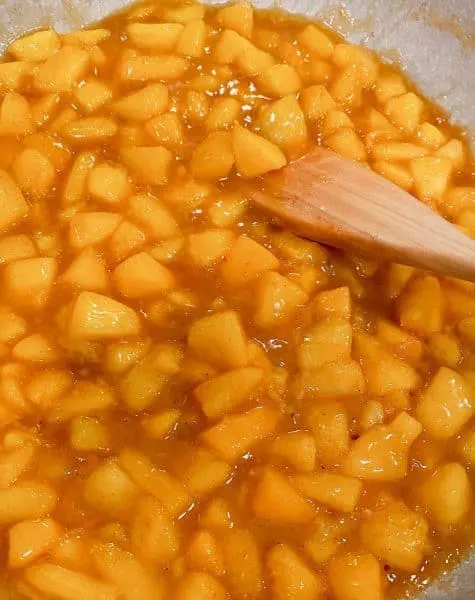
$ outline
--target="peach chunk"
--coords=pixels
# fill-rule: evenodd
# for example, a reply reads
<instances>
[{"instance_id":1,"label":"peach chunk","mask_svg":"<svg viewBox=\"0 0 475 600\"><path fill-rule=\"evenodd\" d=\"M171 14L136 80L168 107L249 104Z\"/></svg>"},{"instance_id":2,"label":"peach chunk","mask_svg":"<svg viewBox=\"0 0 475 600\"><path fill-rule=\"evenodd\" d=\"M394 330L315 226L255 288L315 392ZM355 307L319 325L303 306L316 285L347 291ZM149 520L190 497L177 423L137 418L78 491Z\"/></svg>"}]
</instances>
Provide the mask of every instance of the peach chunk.
<instances>
[{"instance_id":1,"label":"peach chunk","mask_svg":"<svg viewBox=\"0 0 475 600\"><path fill-rule=\"evenodd\" d=\"M69 328L70 333L72 337L91 339L111 339L126 336L137 335L140 331L141 326L139 317L134 310L111 298L94 292L84 291L78 297L73 306Z\"/></svg>"},{"instance_id":2,"label":"peach chunk","mask_svg":"<svg viewBox=\"0 0 475 600\"><path fill-rule=\"evenodd\" d=\"M44 93L49 92L67 92L71 91L74 85L85 75L89 65L89 56L88 52L82 49L71 46L64 46L58 52L54 54L38 67L34 77L34 85L37 90Z\"/></svg>"},{"instance_id":3,"label":"peach chunk","mask_svg":"<svg viewBox=\"0 0 475 600\"><path fill-rule=\"evenodd\" d=\"M401 412L390 425L378 425L371 428L355 441L343 463L343 470L346 474L363 479L382 481L396 481L405 477L407 472L408 455L412 444L422 432L422 424L405 412Z\"/></svg>"},{"instance_id":4,"label":"peach chunk","mask_svg":"<svg viewBox=\"0 0 475 600\"><path fill-rule=\"evenodd\" d=\"M247 452L252 446L275 432L278 424L280 415L276 410L265 407L257 407L242 414L225 417L214 426L204 431L202 435L203 442L220 457L229 462L234 462Z\"/></svg>"},{"instance_id":5,"label":"peach chunk","mask_svg":"<svg viewBox=\"0 0 475 600\"><path fill-rule=\"evenodd\" d=\"M62 283L77 289L92 291L101 292L106 290L108 286L108 274L103 260L93 247L86 247L71 263L67 270L62 276Z\"/></svg>"},{"instance_id":6,"label":"peach chunk","mask_svg":"<svg viewBox=\"0 0 475 600\"><path fill-rule=\"evenodd\" d=\"M22 306L26 308L39 309L45 306L49 299L56 277L58 267L56 259L50 258L30 258L7 264L3 274L8 299L16 306Z\"/></svg>"},{"instance_id":7,"label":"peach chunk","mask_svg":"<svg viewBox=\"0 0 475 600\"><path fill-rule=\"evenodd\" d=\"M145 252L140 252L127 259L116 267L113 274L113 279L118 290L123 296L131 298L143 298L159 294L175 287L175 280L173 274L165 267L158 262Z\"/></svg>"},{"instance_id":8,"label":"peach chunk","mask_svg":"<svg viewBox=\"0 0 475 600\"><path fill-rule=\"evenodd\" d=\"M271 575L273 596L277 600L322 600L326 597L324 582L320 574L306 564L304 560L287 544L280 543L274 546L270 551L267 558L267 565Z\"/></svg>"},{"instance_id":9,"label":"peach chunk","mask_svg":"<svg viewBox=\"0 0 475 600\"><path fill-rule=\"evenodd\" d=\"M252 282L265 272L275 270L279 268L279 262L275 255L265 247L246 235L242 235L236 241L227 256L221 267L221 273L225 284L233 288L242 287Z\"/></svg>"},{"instance_id":10,"label":"peach chunk","mask_svg":"<svg viewBox=\"0 0 475 600\"><path fill-rule=\"evenodd\" d=\"M263 379L263 370L255 367L244 367L244 368L233 370L211 379L200 384L194 391L194 395L200 404L207 417L214 418L222 416L235 410L251 398L256 389Z\"/></svg>"},{"instance_id":11,"label":"peach chunk","mask_svg":"<svg viewBox=\"0 0 475 600\"><path fill-rule=\"evenodd\" d=\"M232 136L232 145L238 173L245 177L251 178L260 176L270 171L277 170L283 167L287 164L287 160L283 152L278 146L261 136L243 127L236 122L233 129Z\"/></svg>"},{"instance_id":12,"label":"peach chunk","mask_svg":"<svg viewBox=\"0 0 475 600\"><path fill-rule=\"evenodd\" d=\"M33 132L34 126L32 114L28 101L21 95L15 92L8 92L4 97L0 107L0 136L5 135L9 136L20 135L25 135Z\"/></svg>"},{"instance_id":13,"label":"peach chunk","mask_svg":"<svg viewBox=\"0 0 475 600\"><path fill-rule=\"evenodd\" d=\"M31 520L23 521L13 526L9 531L9 544L8 563L10 567L20 567L36 559L49 550L62 534L62 529L57 522L52 519L44 519L42 520Z\"/></svg>"},{"instance_id":14,"label":"peach chunk","mask_svg":"<svg viewBox=\"0 0 475 600\"><path fill-rule=\"evenodd\" d=\"M120 215L114 213L102 212L86 212L77 214L71 219L69 238L72 248L76 250L81 250L88 246L102 243L113 233L120 223L122 219Z\"/></svg>"},{"instance_id":15,"label":"peach chunk","mask_svg":"<svg viewBox=\"0 0 475 600\"><path fill-rule=\"evenodd\" d=\"M29 207L19 188L12 178L4 171L0 169L0 231L6 231L21 221L28 213Z\"/></svg>"},{"instance_id":16,"label":"peach chunk","mask_svg":"<svg viewBox=\"0 0 475 600\"><path fill-rule=\"evenodd\" d=\"M295 524L308 523L313 519L315 514L312 505L300 495L296 491L287 477L275 470L270 468L265 470L258 483L252 503L254 514L259 518L275 524Z\"/></svg>"},{"instance_id":17,"label":"peach chunk","mask_svg":"<svg viewBox=\"0 0 475 600\"><path fill-rule=\"evenodd\" d=\"M194 322L190 328L188 338L188 345L190 349L197 357L223 368L237 368L246 366L248 360L247 347L247 339L238 314L234 311L226 311L207 316Z\"/></svg>"}]
</instances>

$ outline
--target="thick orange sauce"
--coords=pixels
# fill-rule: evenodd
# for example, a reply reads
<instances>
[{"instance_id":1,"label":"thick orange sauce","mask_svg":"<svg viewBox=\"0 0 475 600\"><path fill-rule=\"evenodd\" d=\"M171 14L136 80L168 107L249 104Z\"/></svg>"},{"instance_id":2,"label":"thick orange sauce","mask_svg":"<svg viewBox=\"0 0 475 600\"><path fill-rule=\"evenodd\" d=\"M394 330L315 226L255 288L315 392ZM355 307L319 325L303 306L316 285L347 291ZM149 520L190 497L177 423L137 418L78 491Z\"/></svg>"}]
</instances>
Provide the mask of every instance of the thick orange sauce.
<instances>
[{"instance_id":1,"label":"thick orange sauce","mask_svg":"<svg viewBox=\"0 0 475 600\"><path fill-rule=\"evenodd\" d=\"M290 600L384 598L415 594L437 575L455 566L474 539L473 470L474 440L475 373L474 285L379 263L298 240L251 209L245 194L249 181L232 167L225 177L205 177L191 165L197 147L212 130L210 114L221 98L236 98L239 110L221 129L227 133L241 125L275 141L262 122L266 108L283 94L269 90L258 75L245 75L237 57L229 61L217 61L216 45L224 31L242 23L241 16L223 18L219 8L207 8L201 17L196 6L155 3L136 6L101 23L111 35L87 48L88 65L68 90L60 92L40 119L37 64L13 88L25 99L36 122L24 133L0 132L0 165L19 185L29 206L27 218L14 223L0 240L1 277L0 304L24 319L24 331L9 339L0 336L0 393L5 405L1 415L0 484L6 490L46 484L53 498L50 508L2 518L3 582L28 597L75 600L81 585L68 592L60 583L48 589L43 566L59 566L67 580L79 573L91 578L81 594L83 598L169 598L203 600L270 598ZM395 69L364 53L363 63L334 53L342 40L322 28L331 50L316 50L301 40L308 21L279 12L254 11L248 40L280 64L292 65L299 84L293 95L303 108L299 142L282 147L290 161L319 143L364 161L400 183L475 236L475 192L473 161L463 135ZM178 51L137 50L126 28L132 23L188 23L185 7L198 11L191 20L204 21L205 40L199 56L190 58L181 76L130 82L123 62L142 54L182 56ZM90 290L131 307L141 327L131 335L111 332L97 341L72 326L78 298ZM72 204L65 199L75 159L87 150L95 153L94 162L126 166L127 185L118 202L108 203L91 194L89 178ZM406 444L404 432L391 453L378 437L373 445L387 474L402 463L402 475L383 480L368 476L347 463L357 441L403 414L419 432ZM206 316L234 310L248 353L241 363L219 338L220 358L210 349L191 347L190 328ZM209 416L197 387L239 366L259 370L261 381L239 400ZM168 270L173 282L161 291L129 297L119 281L118 264L143 251ZM212 427L258 407L272 415L273 424L234 454L209 440ZM12 284L10 266L32 257L52 257L55 271L41 307L21 293L21 285ZM298 487L299 476L343 473L358 490L353 508L343 511L326 498L317 500ZM88 115L75 89L94 78L106 86L109 97L88 116L107 117L117 129L108 137L74 132L67 125ZM463 403L469 412L449 435L436 435L437 425L420 407L441 367L443 383L435 397L443 403L455 376L463 391L445 411L448 423ZM116 113L115 101L157 80L169 87L166 108L142 121ZM173 154L163 185L155 185L122 157L130 146L165 147ZM454 463L466 479L454 505L467 505L459 517L443 522L436 508L454 487L431 489L427 477ZM119 250L116 229L97 238L98 222L84 228L82 243L72 241L72 222L81 213L107 212L130 224L136 244L126 240ZM39 150L55 171L42 193L36 193L18 159L25 147ZM252 239L275 257L252 278L233 253L240 235ZM131 198L148 193L174 224L164 235L134 210ZM434 168L450 164L444 188L430 195L420 172L420 157L445 157ZM46 520L52 538L46 544L31 531L16 556L12 549L12 529L36 519ZM177 145L149 125L160 114L177 115L184 135ZM336 101L315 119L304 95L313 86L322 84ZM142 523L162 510L172 540L141 540L152 529ZM404 121L404 107L388 108L389 101L411 92L421 104L413 125ZM96 555L98 547L139 562L140 572L122 564L106 569ZM80 251L92 246L94 259L73 281L66 274ZM374 516L402 501L404 509L378 530L367 529ZM1 242L13 234L31 242L24 255L11 257ZM189 236L216 230L227 232L219 250L203 250L204 240ZM378 567L337 570L338 560L350 553ZM43 334L49 352L17 348L22 337ZM126 492L96 474L111 463L125 481ZM111 400L87 409L88 382L98 386ZM164 354L131 384L128 375L161 347ZM389 530L404 559L391 563L391 539L383 551L377 540ZM264 271L284 277L292 298L283 300ZM413 155L392 156L385 142L412 144ZM173 477L172 492L150 482L158 471ZM130 453L139 453L150 462L142 479ZM302 359L302 346L316 338L321 346ZM170 423L157 433L150 419L166 415ZM140 581L144 572L147 584L134 593L123 579ZM291 431L306 441L297 447L283 444ZM414 539L406 540L408 525L401 514L416 520ZM31 448L31 457L20 469L18 449ZM452 139L463 141L454 152L438 154ZM87 425L94 428L82 449L80 431ZM336 300L324 301L327 290L346 290ZM144 156L143 163L150 172L159 169L155 159ZM133 388L150 377L151 395ZM81 47L85 42L65 36L60 44ZM311 329L329 319L333 328L326 332ZM106 279L98 284L90 265L94 264ZM325 420L335 410L342 428ZM9 85L0 87L4 110ZM196 573L208 573L196 589ZM387 91L390 76L399 92ZM231 393L243 383L239 378L230 385ZM355 595L350 597L345 585L355 585ZM304 502L297 517L294 502ZM71 390L84 390L71 401ZM427 141L427 126L436 139ZM410 554L413 543L420 560ZM340 354L334 348L344 337Z\"/></svg>"}]
</instances>

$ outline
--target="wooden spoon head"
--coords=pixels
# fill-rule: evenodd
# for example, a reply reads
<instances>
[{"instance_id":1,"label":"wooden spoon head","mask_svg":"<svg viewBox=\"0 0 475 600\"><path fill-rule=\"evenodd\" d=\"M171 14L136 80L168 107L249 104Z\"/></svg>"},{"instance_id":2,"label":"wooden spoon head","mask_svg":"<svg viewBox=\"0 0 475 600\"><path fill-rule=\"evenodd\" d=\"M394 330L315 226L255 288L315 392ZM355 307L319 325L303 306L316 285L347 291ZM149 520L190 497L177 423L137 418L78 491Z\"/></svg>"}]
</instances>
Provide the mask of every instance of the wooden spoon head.
<instances>
[{"instance_id":1,"label":"wooden spoon head","mask_svg":"<svg viewBox=\"0 0 475 600\"><path fill-rule=\"evenodd\" d=\"M475 282L475 243L455 227L413 196L374 172L368 167L342 157L331 151L319 147L314 152L284 168L281 172L267 176L249 193L256 205L277 217L294 231L304 237L340 248L348 249L382 259L402 263Z\"/></svg>"}]
</instances>

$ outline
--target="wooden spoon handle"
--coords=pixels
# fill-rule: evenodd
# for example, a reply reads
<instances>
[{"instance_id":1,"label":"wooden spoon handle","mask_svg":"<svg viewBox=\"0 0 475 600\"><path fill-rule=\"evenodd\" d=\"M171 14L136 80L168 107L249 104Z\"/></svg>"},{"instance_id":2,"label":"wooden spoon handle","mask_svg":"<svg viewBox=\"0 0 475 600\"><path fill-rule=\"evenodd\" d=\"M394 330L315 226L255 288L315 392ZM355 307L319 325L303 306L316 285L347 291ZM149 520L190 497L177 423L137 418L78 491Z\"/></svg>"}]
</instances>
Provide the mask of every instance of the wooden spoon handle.
<instances>
[{"instance_id":1,"label":"wooden spoon handle","mask_svg":"<svg viewBox=\"0 0 475 600\"><path fill-rule=\"evenodd\" d=\"M283 222L297 233L307 238L340 248L349 249L385 260L396 262L475 282L475 242L417 199L379 175L355 162L344 159L330 151L319 148L314 153L288 166L278 178L265 181L261 189L251 191L251 198L258 206L280 218Z\"/></svg>"}]
</instances>

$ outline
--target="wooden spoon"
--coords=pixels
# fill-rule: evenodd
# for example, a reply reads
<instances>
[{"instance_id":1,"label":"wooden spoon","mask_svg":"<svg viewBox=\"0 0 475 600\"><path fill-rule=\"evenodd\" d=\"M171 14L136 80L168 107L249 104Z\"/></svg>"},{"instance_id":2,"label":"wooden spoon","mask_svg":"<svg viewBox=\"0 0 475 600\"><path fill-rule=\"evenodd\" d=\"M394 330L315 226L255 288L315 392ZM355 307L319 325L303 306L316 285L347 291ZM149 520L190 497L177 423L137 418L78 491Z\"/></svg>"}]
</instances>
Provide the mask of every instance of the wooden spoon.
<instances>
[{"instance_id":1,"label":"wooden spoon","mask_svg":"<svg viewBox=\"0 0 475 600\"><path fill-rule=\"evenodd\" d=\"M384 260L392 261L475 282L475 242L416 198L369 169L323 148L317 148L314 152L265 178L260 189L250 190L251 197L256 204L281 220L284 224L303 237L340 248L348 249Z\"/></svg>"}]
</instances>

